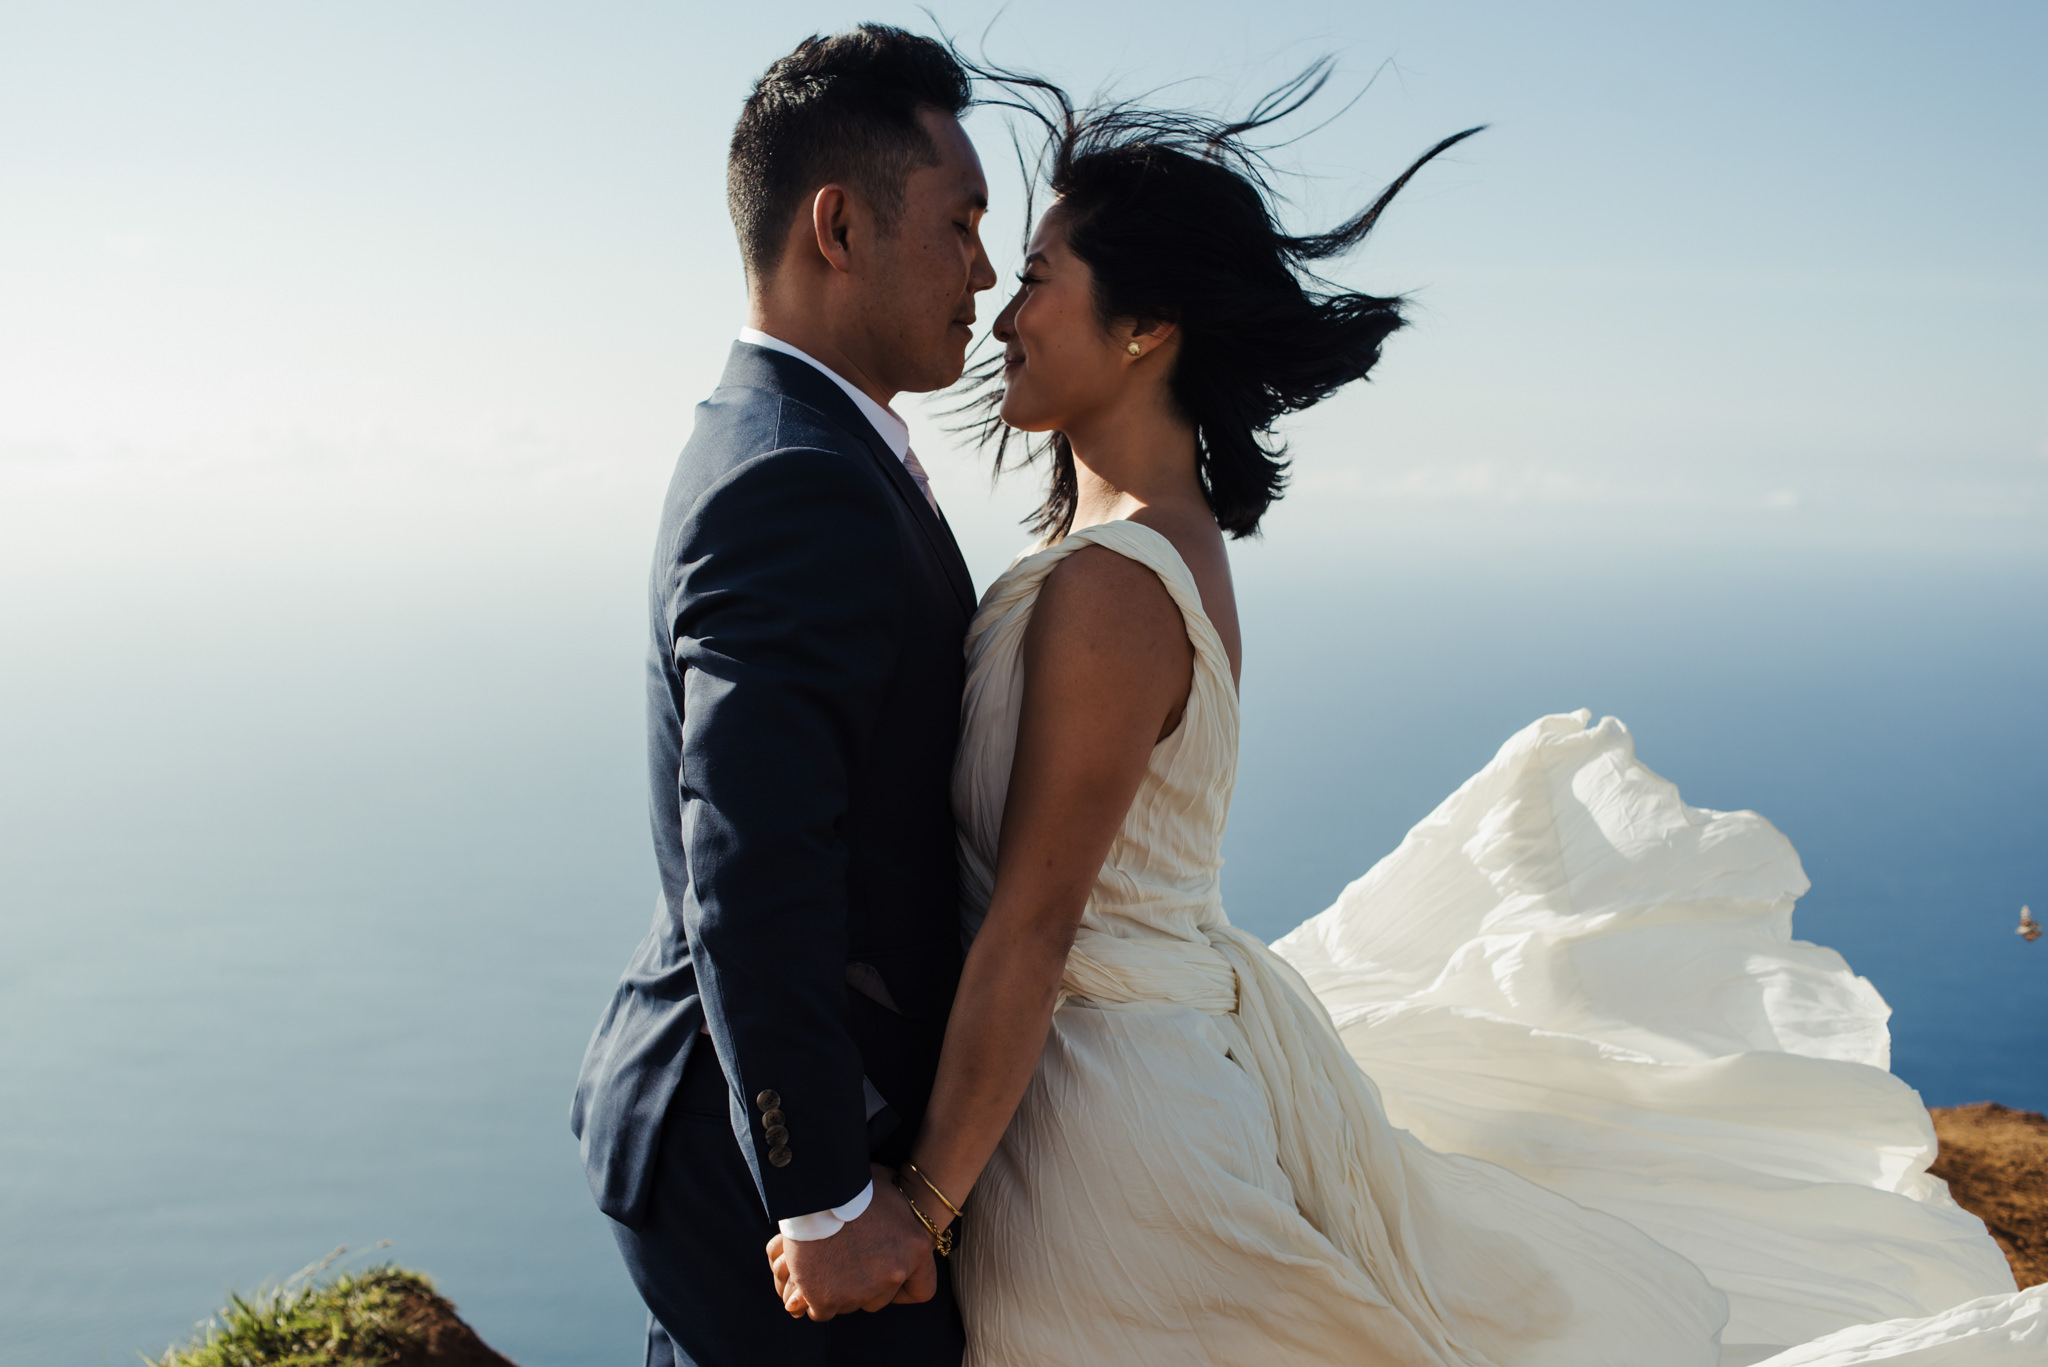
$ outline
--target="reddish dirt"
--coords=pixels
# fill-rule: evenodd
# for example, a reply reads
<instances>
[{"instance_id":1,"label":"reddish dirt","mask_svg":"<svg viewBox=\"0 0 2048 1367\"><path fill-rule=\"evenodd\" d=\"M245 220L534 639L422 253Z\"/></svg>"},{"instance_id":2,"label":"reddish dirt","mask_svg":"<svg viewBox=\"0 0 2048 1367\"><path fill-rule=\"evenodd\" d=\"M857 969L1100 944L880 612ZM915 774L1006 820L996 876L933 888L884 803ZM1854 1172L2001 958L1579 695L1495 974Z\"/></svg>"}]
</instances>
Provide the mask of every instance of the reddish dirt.
<instances>
[{"instance_id":1,"label":"reddish dirt","mask_svg":"<svg viewBox=\"0 0 2048 1367\"><path fill-rule=\"evenodd\" d=\"M2008 1258L2019 1287L2048 1283L2048 1117L1987 1102L1949 1108L1934 1108L1931 1113L1940 1143L1940 1156L1929 1171L1946 1181L1957 1203L1982 1219Z\"/></svg>"},{"instance_id":2,"label":"reddish dirt","mask_svg":"<svg viewBox=\"0 0 2048 1367\"><path fill-rule=\"evenodd\" d=\"M443 1297L422 1291L414 1295L402 1315L402 1322L421 1336L418 1347L409 1347L391 1362L391 1367L515 1367L510 1361L489 1347L457 1314L454 1306Z\"/></svg>"}]
</instances>

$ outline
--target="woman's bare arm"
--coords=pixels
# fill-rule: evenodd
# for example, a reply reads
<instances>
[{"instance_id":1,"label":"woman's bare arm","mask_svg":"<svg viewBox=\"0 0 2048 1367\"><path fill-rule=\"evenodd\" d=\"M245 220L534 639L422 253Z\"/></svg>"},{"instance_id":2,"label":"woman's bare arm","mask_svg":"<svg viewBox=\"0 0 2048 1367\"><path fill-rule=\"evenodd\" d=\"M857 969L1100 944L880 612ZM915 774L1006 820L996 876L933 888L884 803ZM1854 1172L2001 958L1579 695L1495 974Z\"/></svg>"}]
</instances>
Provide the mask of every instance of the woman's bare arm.
<instances>
[{"instance_id":1,"label":"woman's bare arm","mask_svg":"<svg viewBox=\"0 0 2048 1367\"><path fill-rule=\"evenodd\" d=\"M1112 551L1091 545L1067 557L1043 584L1023 645L1024 688L1015 756L1003 818L993 899L965 964L927 1114L912 1155L917 1167L957 1205L965 1201L1012 1117L1041 1055L1068 954L1090 890L1144 776L1154 745L1178 724L1191 688L1194 654L1181 613L1153 571ZM943 1224L951 1215L906 1172L905 1187L927 1214Z\"/></svg>"}]
</instances>

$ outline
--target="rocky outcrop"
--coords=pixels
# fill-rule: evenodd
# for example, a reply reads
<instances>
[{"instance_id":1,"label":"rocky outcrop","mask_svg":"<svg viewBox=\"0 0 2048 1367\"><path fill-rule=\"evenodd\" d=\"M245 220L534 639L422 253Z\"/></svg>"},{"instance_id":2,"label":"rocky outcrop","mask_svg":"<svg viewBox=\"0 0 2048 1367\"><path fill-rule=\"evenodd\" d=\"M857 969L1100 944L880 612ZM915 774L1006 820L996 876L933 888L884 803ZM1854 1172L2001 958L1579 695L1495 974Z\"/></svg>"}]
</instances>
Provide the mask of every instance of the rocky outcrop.
<instances>
[{"instance_id":1,"label":"rocky outcrop","mask_svg":"<svg viewBox=\"0 0 2048 1367\"><path fill-rule=\"evenodd\" d=\"M2038 1113L2011 1109L1992 1102L1931 1110L1940 1144L1940 1156L1929 1171L1946 1181L1956 1202L1982 1219L2007 1256L2019 1287L2048 1283L2048 1118Z\"/></svg>"},{"instance_id":2,"label":"rocky outcrop","mask_svg":"<svg viewBox=\"0 0 2048 1367\"><path fill-rule=\"evenodd\" d=\"M422 1287L408 1293L406 1303L395 1319L405 1339L389 1367L516 1367L511 1361L489 1347L459 1315L450 1301Z\"/></svg>"}]
</instances>

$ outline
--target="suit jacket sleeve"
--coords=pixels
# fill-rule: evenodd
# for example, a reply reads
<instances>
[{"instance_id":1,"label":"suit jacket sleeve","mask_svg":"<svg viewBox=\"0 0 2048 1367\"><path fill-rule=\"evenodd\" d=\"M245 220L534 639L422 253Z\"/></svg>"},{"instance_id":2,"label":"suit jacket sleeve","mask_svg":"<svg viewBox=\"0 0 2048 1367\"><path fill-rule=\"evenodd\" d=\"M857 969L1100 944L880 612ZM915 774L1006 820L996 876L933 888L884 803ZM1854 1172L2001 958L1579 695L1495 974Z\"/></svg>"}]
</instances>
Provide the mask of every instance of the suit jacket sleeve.
<instances>
[{"instance_id":1,"label":"suit jacket sleeve","mask_svg":"<svg viewBox=\"0 0 2048 1367\"><path fill-rule=\"evenodd\" d=\"M683 917L713 1042L734 1092L733 1125L771 1219L806 1214L848 1202L870 1181L861 1059L845 1025L848 855L841 830L851 788L883 702L898 650L902 550L886 487L865 454L793 448L754 458L704 494L683 531L670 598L671 641L682 692L681 821L691 887Z\"/></svg>"}]
</instances>

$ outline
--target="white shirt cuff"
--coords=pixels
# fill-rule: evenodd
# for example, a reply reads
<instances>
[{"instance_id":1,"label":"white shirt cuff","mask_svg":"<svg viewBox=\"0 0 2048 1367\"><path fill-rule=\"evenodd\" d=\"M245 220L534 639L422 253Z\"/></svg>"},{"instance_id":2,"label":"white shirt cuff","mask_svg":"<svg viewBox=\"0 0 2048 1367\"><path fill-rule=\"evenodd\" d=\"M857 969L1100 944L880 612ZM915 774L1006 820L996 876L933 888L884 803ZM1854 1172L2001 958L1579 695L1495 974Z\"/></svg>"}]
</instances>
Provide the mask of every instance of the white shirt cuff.
<instances>
[{"instance_id":1,"label":"white shirt cuff","mask_svg":"<svg viewBox=\"0 0 2048 1367\"><path fill-rule=\"evenodd\" d=\"M853 1199L839 1206L826 1210L784 1219L778 1222L780 1233L788 1240L800 1242L823 1240L838 1233L844 1225L860 1217L871 1203L875 1188L871 1180Z\"/></svg>"}]
</instances>

